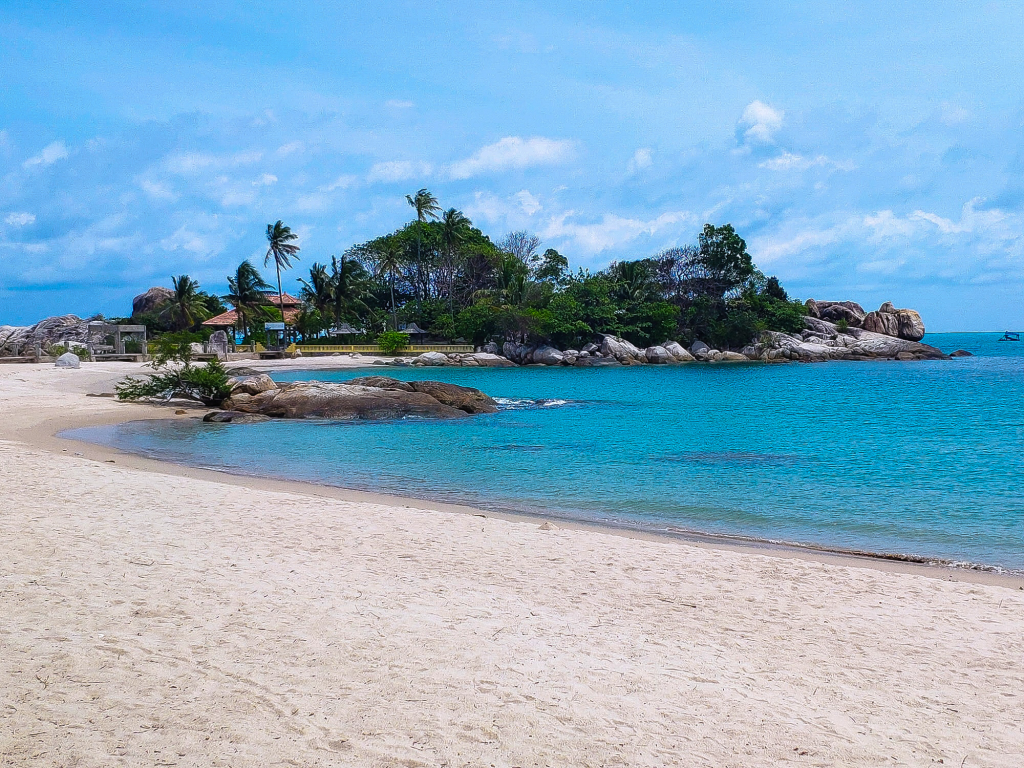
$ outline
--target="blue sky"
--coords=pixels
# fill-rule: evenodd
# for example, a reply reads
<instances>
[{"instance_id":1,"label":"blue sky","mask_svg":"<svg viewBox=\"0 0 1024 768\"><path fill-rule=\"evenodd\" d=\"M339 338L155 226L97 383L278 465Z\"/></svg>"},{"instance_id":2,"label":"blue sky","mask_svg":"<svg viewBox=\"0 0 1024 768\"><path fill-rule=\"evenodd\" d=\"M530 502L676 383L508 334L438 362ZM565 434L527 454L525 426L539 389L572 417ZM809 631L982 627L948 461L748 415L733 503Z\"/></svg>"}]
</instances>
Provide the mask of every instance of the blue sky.
<instances>
[{"instance_id":1,"label":"blue sky","mask_svg":"<svg viewBox=\"0 0 1024 768\"><path fill-rule=\"evenodd\" d=\"M28 323L57 312L127 314L134 294L188 271L208 289L223 293L226 275L243 258L262 257L264 225L280 217L303 238L298 271L410 219L404 195L425 186L493 237L525 227L568 256L572 265L593 268L693 241L703 222L732 223L747 240L756 263L800 298L852 299L873 307L885 300L920 309L930 330L998 330L1024 327L1024 20L1018 3L611 2L376 2L324 9L317 4L190 2L5 3L0 6L0 288L0 323Z\"/></svg>"}]
</instances>

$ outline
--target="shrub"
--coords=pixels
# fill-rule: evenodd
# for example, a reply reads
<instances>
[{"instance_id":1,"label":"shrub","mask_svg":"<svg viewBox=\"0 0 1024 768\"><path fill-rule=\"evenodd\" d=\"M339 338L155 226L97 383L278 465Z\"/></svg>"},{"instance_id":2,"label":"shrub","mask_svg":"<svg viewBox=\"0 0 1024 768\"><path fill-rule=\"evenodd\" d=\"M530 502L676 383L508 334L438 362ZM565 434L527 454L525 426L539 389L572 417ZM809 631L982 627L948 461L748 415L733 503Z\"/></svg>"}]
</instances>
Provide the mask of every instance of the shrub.
<instances>
[{"instance_id":1,"label":"shrub","mask_svg":"<svg viewBox=\"0 0 1024 768\"><path fill-rule=\"evenodd\" d=\"M197 400L207 405L218 405L230 395L231 388L228 383L229 376L220 361L212 361L203 366L194 366L186 364L178 368L167 368L162 372L150 375L147 379L127 377L115 386L117 398L122 401L133 401L153 397L180 397Z\"/></svg>"},{"instance_id":2,"label":"shrub","mask_svg":"<svg viewBox=\"0 0 1024 768\"><path fill-rule=\"evenodd\" d=\"M849 325L848 321L844 318L840 318L835 324L837 332L844 333L849 329Z\"/></svg>"},{"instance_id":3,"label":"shrub","mask_svg":"<svg viewBox=\"0 0 1024 768\"><path fill-rule=\"evenodd\" d=\"M404 333L396 331L385 331L377 336L376 343L384 354L393 354L401 351L408 347L409 343L409 336Z\"/></svg>"},{"instance_id":4,"label":"shrub","mask_svg":"<svg viewBox=\"0 0 1024 768\"><path fill-rule=\"evenodd\" d=\"M90 360L91 358L88 348L84 346L75 346L69 343L64 344L55 344L48 347L46 351L49 356L57 358L66 353L71 352L76 355L82 360Z\"/></svg>"}]
</instances>

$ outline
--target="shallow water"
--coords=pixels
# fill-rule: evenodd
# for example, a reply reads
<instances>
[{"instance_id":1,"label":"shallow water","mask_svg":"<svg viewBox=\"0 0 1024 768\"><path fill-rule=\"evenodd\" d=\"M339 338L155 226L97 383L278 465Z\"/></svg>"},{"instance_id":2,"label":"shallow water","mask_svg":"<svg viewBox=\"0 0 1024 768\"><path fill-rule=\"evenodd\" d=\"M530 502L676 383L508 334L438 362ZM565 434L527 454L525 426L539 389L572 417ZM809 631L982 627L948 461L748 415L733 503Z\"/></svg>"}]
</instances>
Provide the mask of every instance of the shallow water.
<instances>
[{"instance_id":1,"label":"shallow water","mask_svg":"<svg viewBox=\"0 0 1024 768\"><path fill-rule=\"evenodd\" d=\"M407 420L387 423L273 422L250 425L210 425L191 420L142 422L76 431L73 436L164 459L262 476L305 480L507 510L657 529L679 529L1024 569L1024 343L998 343L998 334L934 334L924 340L948 352L963 347L977 356L934 362L862 362L801 365L729 364L572 369L533 367L514 369L376 369L372 371L299 372L276 376L280 380L344 380L374 372L408 380L430 378L479 388L501 400L503 412L457 420Z\"/></svg>"}]
</instances>

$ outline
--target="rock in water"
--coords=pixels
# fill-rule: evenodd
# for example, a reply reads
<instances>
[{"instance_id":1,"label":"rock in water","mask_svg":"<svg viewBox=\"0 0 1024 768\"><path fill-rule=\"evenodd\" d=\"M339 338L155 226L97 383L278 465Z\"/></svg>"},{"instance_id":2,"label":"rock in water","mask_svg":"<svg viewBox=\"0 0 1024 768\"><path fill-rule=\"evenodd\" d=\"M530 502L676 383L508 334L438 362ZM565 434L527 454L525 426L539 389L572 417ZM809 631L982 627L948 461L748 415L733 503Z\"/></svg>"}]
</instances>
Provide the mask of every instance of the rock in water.
<instances>
[{"instance_id":1,"label":"rock in water","mask_svg":"<svg viewBox=\"0 0 1024 768\"><path fill-rule=\"evenodd\" d=\"M414 391L429 395L442 404L458 409L468 414L491 413L497 412L496 402L491 398L479 390L446 383L430 381L414 381L409 383Z\"/></svg>"},{"instance_id":2,"label":"rock in water","mask_svg":"<svg viewBox=\"0 0 1024 768\"><path fill-rule=\"evenodd\" d=\"M533 362L537 364L550 365L562 365L564 357L562 352L550 346L541 346L534 351L533 356Z\"/></svg>"},{"instance_id":3,"label":"rock in water","mask_svg":"<svg viewBox=\"0 0 1024 768\"><path fill-rule=\"evenodd\" d=\"M691 354L677 342L667 342L662 345L667 352L678 362L690 362L695 360L692 354Z\"/></svg>"},{"instance_id":4,"label":"rock in water","mask_svg":"<svg viewBox=\"0 0 1024 768\"><path fill-rule=\"evenodd\" d=\"M665 364L671 362L675 362L675 359L664 346L650 346L645 351L645 357L647 362L653 364Z\"/></svg>"},{"instance_id":5,"label":"rock in water","mask_svg":"<svg viewBox=\"0 0 1024 768\"><path fill-rule=\"evenodd\" d=\"M350 383L329 383L313 381L289 384L251 396L244 393L234 394L222 404L226 410L259 414L279 418L319 418L357 420L375 420L394 419L409 416L440 418L463 417L471 413L491 413L497 410L495 402L479 390L438 382L423 381L408 383L413 391L357 385ZM395 379L379 382L389 386Z\"/></svg>"},{"instance_id":6,"label":"rock in water","mask_svg":"<svg viewBox=\"0 0 1024 768\"><path fill-rule=\"evenodd\" d=\"M137 296L133 299L132 308L132 317L136 317L143 314L149 314L159 309L168 303L173 299L175 294L172 290L161 287L152 287L144 293Z\"/></svg>"},{"instance_id":7,"label":"rock in water","mask_svg":"<svg viewBox=\"0 0 1024 768\"><path fill-rule=\"evenodd\" d=\"M426 352L413 359L412 364L415 365L438 366L443 366L448 365L450 361L446 355L439 352Z\"/></svg>"},{"instance_id":8,"label":"rock in water","mask_svg":"<svg viewBox=\"0 0 1024 768\"><path fill-rule=\"evenodd\" d=\"M263 372L259 374L229 379L228 384L232 387L231 391L231 395L240 394L256 395L265 391L269 391L277 388L277 385L271 377Z\"/></svg>"},{"instance_id":9,"label":"rock in water","mask_svg":"<svg viewBox=\"0 0 1024 768\"><path fill-rule=\"evenodd\" d=\"M951 353L950 357L965 357L974 356L971 352L964 350L960 349Z\"/></svg>"},{"instance_id":10,"label":"rock in water","mask_svg":"<svg viewBox=\"0 0 1024 768\"><path fill-rule=\"evenodd\" d=\"M80 358L72 352L66 352L55 360L55 366L59 368L71 368L75 369L80 368Z\"/></svg>"}]
</instances>

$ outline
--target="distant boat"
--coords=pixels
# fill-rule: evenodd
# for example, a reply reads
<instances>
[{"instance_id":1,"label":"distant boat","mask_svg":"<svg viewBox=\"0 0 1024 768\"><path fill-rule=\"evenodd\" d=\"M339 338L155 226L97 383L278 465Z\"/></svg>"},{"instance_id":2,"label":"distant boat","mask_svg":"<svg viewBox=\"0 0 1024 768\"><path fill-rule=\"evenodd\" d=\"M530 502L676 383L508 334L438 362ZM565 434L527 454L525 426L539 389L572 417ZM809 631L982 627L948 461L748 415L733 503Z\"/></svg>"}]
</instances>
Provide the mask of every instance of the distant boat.
<instances>
[{"instance_id":1,"label":"distant boat","mask_svg":"<svg viewBox=\"0 0 1024 768\"><path fill-rule=\"evenodd\" d=\"M1012 332L1006 331L1003 337L997 341L1013 341L1017 342L1021 341L1021 332Z\"/></svg>"}]
</instances>

